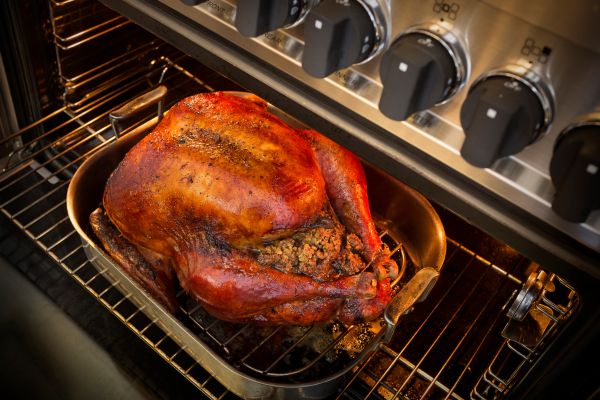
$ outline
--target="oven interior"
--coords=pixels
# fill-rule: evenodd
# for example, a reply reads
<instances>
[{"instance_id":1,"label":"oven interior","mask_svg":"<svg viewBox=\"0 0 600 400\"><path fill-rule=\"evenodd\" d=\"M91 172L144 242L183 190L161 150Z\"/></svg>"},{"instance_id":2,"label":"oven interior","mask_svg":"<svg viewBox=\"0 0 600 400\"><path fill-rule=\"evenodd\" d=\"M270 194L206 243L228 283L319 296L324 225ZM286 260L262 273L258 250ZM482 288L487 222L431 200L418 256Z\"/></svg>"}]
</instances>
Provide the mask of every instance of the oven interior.
<instances>
[{"instance_id":1,"label":"oven interior","mask_svg":"<svg viewBox=\"0 0 600 400\"><path fill-rule=\"evenodd\" d=\"M42 115L20 130L4 135L0 182L0 207L3 215L55 262L60 269L157 354L175 371L189 380L201 394L212 399L238 398L225 382L220 382L158 321L147 316L144 311L106 272L95 268L86 255L82 243L67 215L66 192L72 175L85 159L118 139L108 117L109 113L161 84L168 86L164 109L189 94L219 90L246 90L236 83L210 69L95 1L85 0L51 0L46 4L48 23L44 27L53 69L40 74L37 84ZM505 397L580 307L580 296L570 283L481 231L444 208L433 204L442 219L447 236L447 251L441 275L428 297L403 316L391 342L379 345L363 362L355 366L332 396L337 398L486 399ZM184 299L179 321L225 359L228 364L256 378L292 386L305 379L318 379L353 356L353 349L344 348L345 333L324 344L309 343L320 326L298 329L274 328L254 329L244 325L228 324L212 318L190 300ZM157 114L153 107L146 114L128 122L123 135ZM350 334L368 342L369 332L363 329ZM345 328L333 325L325 328L336 332Z\"/></svg>"}]
</instances>

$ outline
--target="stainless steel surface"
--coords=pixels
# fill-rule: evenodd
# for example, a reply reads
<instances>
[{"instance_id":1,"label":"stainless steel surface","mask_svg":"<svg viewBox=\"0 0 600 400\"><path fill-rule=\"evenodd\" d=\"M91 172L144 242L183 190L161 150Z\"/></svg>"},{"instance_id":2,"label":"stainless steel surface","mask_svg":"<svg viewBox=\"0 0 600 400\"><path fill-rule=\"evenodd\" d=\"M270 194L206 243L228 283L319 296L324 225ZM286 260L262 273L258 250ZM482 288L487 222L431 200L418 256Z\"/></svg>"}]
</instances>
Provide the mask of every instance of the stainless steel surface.
<instances>
[{"instance_id":1,"label":"stainless steel surface","mask_svg":"<svg viewBox=\"0 0 600 400\"><path fill-rule=\"evenodd\" d=\"M579 1L575 3L569 0L553 0L551 4L543 1L531 1L524 3L518 0L481 0L496 8L516 16L532 25L540 27L564 37L577 45L588 48L596 53L600 53L600 43L593 39L600 37L600 25L579 23L581 21L596 19L600 14L600 3L596 0Z\"/></svg>"},{"instance_id":2,"label":"stainless steel surface","mask_svg":"<svg viewBox=\"0 0 600 400\"><path fill-rule=\"evenodd\" d=\"M391 0L357 0L358 3L362 5L367 12L374 28L375 34L375 39L373 44L373 48L370 55L363 60L361 64L368 62L378 55L386 48L390 41L391 35Z\"/></svg>"},{"instance_id":3,"label":"stainless steel surface","mask_svg":"<svg viewBox=\"0 0 600 400\"><path fill-rule=\"evenodd\" d=\"M581 1L577 6L561 2L547 6L542 0L520 7L515 2L499 7L498 2L456 1L446 7L441 3L415 1L391 2L392 40L411 26L444 22L450 26L450 31L464 42L472 72L465 86L469 86L479 75L509 64L525 67L546 80L556 105L556 112L547 134L518 154L499 160L489 169L479 169L468 164L459 156L464 134L460 128L459 113L466 90L462 90L446 103L417 115L405 122L392 121L381 114L377 106L382 89L378 74L380 57L375 57L372 61L337 72L325 79L316 79L303 72L299 61L303 46L301 27L271 32L255 39L242 38L232 27L229 16L236 10L231 2L214 0L196 7L185 7L177 0L159 0L169 7L246 49L277 68L301 80L311 87L351 110L360 110L361 116L378 125L393 135L423 151L479 185L514 204L525 212L567 234L591 249L600 251L600 212L592 213L585 223L576 224L565 221L555 214L550 207L554 192L548 170L554 142L559 132L579 115L587 113L599 105L600 92L596 70L600 69L600 54L593 38L598 36L596 26L597 2L593 0ZM293 93L289 96L316 114L340 124L342 128L371 144L374 140L321 107ZM196 41L194 31L185 26L175 26L170 20L133 0L125 0L167 26ZM256 78L270 83L277 90L288 93L282 84L256 72ZM230 53L218 55L236 66L238 62ZM393 158L398 156L393 149L380 149ZM418 123L425 116L429 123L425 125ZM521 9L525 12L526 20L521 17ZM566 30L579 33L567 35ZM542 10L536 17L534 10ZM437 177L427 176L434 181Z\"/></svg>"},{"instance_id":4,"label":"stainless steel surface","mask_svg":"<svg viewBox=\"0 0 600 400\"><path fill-rule=\"evenodd\" d=\"M303 23L306 16L310 10L310 8L315 7L313 6L317 5L320 0L304 0L302 3L302 7L299 13L299 16L297 20L292 24L285 28L291 28L299 25Z\"/></svg>"},{"instance_id":5,"label":"stainless steel surface","mask_svg":"<svg viewBox=\"0 0 600 400\"><path fill-rule=\"evenodd\" d=\"M82 239L88 258L101 271L105 271L139 307L144 307L144 312L170 333L172 339L195 355L196 361L236 394L244 398L302 398L308 394L313 398L326 398L334 392L349 372L365 358L385 338L390 339L401 315L417 301L424 298L434 283L445 258L446 240L443 226L437 214L426 199L404 185L385 176L371 168L367 168L367 180L376 184L368 185L372 212L383 222L380 226L382 236L387 236L397 244L390 247L396 252L402 245L412 261L416 274L412 279L418 280L420 289L406 298L396 298L392 304L407 303L402 311L394 307L386 312L386 327L383 318L363 326L344 327L340 336L319 335L319 340L329 343L314 360L301 367L295 364L290 372L283 372L277 362L282 365L285 354L273 356L271 366L265 370L245 361L248 355L245 351L240 362L237 358L235 349L226 342L218 341L218 346L186 328L185 324L167 311L141 288L109 257L87 232L89 216L101 201L106 180L126 152L151 130L152 125L148 122L87 159L78 169L70 183L67 195L67 207L71 221ZM317 363L337 343L347 341L357 332L367 329L375 334L371 340L364 341L355 351L360 353L349 361L332 368L330 373L313 378L304 378L302 372L322 369L323 362ZM244 331L248 342L260 343L262 327L236 326L233 331L239 332ZM270 105L270 112L280 117L292 127L301 128L306 126ZM294 340L309 342L314 339L305 332L298 339L293 335L280 334L276 339L284 342ZM192 319L205 331L208 325L205 317ZM282 382L276 379L290 375L290 380ZM247 369L261 372L256 376L248 373ZM247 93L231 92L236 95L246 97ZM429 273L418 273L425 267ZM407 291L400 290L398 295L404 295ZM186 307L198 309L196 304ZM410 279L406 286L412 287ZM184 302L188 304L193 300L189 299ZM224 358L222 351L230 358ZM426 281L420 278L427 275ZM235 367L240 364L246 368Z\"/></svg>"},{"instance_id":6,"label":"stainless steel surface","mask_svg":"<svg viewBox=\"0 0 600 400\"><path fill-rule=\"evenodd\" d=\"M167 93L167 89L165 85L160 85L149 92L142 95L127 103L122 107L109 113L109 119L114 132L117 137L119 137L124 128L123 122L132 117L139 114L150 106L157 105L157 115L158 121L163 117L164 99Z\"/></svg>"}]
</instances>

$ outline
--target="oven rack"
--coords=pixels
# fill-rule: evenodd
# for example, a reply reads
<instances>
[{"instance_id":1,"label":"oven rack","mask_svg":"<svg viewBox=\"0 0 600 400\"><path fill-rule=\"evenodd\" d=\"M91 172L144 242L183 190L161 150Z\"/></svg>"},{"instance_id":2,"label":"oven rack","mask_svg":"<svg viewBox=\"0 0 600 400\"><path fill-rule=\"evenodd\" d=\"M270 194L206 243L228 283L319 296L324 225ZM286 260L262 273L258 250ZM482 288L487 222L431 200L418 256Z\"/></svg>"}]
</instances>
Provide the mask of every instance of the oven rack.
<instances>
[{"instance_id":1,"label":"oven rack","mask_svg":"<svg viewBox=\"0 0 600 400\"><path fill-rule=\"evenodd\" d=\"M50 2L50 19L54 44L58 49L65 50L69 50L73 49L121 28L132 23L128 19L114 13L98 2L86 0L80 0L78 1L64 1L60 2L54 1Z\"/></svg>"},{"instance_id":2,"label":"oven rack","mask_svg":"<svg viewBox=\"0 0 600 400\"><path fill-rule=\"evenodd\" d=\"M128 83L132 75L139 69L139 65L146 65L150 60L159 56L174 57L176 50L144 31L140 30L127 19L115 13L99 2L92 0L49 1L49 34L54 48L58 78L62 88L61 96L64 104L73 114L79 114L82 107L105 94Z\"/></svg>"},{"instance_id":3,"label":"oven rack","mask_svg":"<svg viewBox=\"0 0 600 400\"><path fill-rule=\"evenodd\" d=\"M16 140L42 127L43 133L23 145L7 159L0 180L0 206L2 213L24 232L70 276L82 286L108 310L203 393L213 399L232 398L236 397L199 365L187 351L176 343L169 332L144 314L144 306L138 307L131 301L131 295L123 294L106 276L104 271L97 271L85 256L83 247L67 216L65 196L71 174L84 159L115 140L108 122L107 114L128 100L150 89L152 78L164 77L177 97L177 86L186 86L190 79L195 83L194 92L213 90L223 82L208 83L180 65L190 61L183 56L175 63L166 58L159 58L138 70L138 80L123 92L117 91L84 104L77 115L65 106L4 140ZM463 399L467 397L471 388L495 360L485 355L490 346L498 352L510 344L498 334L506 322L505 307L522 283L520 276L530 262L518 255L503 265L497 264L449 238L447 256L440 281L428 299L402 321L393 340L387 345L381 345L363 364L356 368L347 384L339 393L338 398L406 397L416 393L422 397ZM469 287L468 293L455 297L455 292L463 286ZM437 353L446 348L453 349L442 357ZM479 304L476 297L485 292L483 303ZM417 342L417 348L427 350L421 354L411 347ZM165 69L173 71L173 75L165 73ZM462 324L469 315L468 324ZM496 282L490 289L490 281Z\"/></svg>"}]
</instances>

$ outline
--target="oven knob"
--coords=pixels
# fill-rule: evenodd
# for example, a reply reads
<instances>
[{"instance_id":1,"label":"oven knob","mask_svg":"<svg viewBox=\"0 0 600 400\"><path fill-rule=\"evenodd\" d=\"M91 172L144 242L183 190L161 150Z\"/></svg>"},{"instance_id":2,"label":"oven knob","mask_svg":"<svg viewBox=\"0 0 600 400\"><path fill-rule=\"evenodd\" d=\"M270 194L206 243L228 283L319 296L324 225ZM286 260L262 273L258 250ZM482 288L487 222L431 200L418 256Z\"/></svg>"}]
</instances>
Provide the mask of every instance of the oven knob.
<instances>
[{"instance_id":1,"label":"oven knob","mask_svg":"<svg viewBox=\"0 0 600 400\"><path fill-rule=\"evenodd\" d=\"M305 71L314 76L320 78L325 77L338 70L370 59L379 47L381 40L381 30L386 25L374 25L376 14L361 1L353 0L340 1L326 0L310 11L306 18L304 32L305 45L302 58L302 65Z\"/></svg>"},{"instance_id":2,"label":"oven knob","mask_svg":"<svg viewBox=\"0 0 600 400\"><path fill-rule=\"evenodd\" d=\"M586 220L590 212L600 208L600 115L598 120L574 125L565 129L559 136L555 143L553 156L550 165L550 173L555 189L555 195L551 206L555 212L566 220L574 222L582 222Z\"/></svg>"},{"instance_id":3,"label":"oven knob","mask_svg":"<svg viewBox=\"0 0 600 400\"><path fill-rule=\"evenodd\" d=\"M235 25L238 31L243 35L249 37L255 37L268 32L281 28L288 27L297 23L306 15L309 1L305 0L244 0L237 2L237 8L235 18Z\"/></svg>"},{"instance_id":4,"label":"oven knob","mask_svg":"<svg viewBox=\"0 0 600 400\"><path fill-rule=\"evenodd\" d=\"M205 2L207 0L181 0L181 2L187 5L193 6L194 5L198 5Z\"/></svg>"},{"instance_id":5,"label":"oven knob","mask_svg":"<svg viewBox=\"0 0 600 400\"><path fill-rule=\"evenodd\" d=\"M541 84L542 80L531 72L524 75L506 71L490 73L479 79L472 85L461 108L460 118L465 137L461 152L462 157L468 162L478 167L489 167L499 158L515 154L537 139L541 133L545 131L552 118L552 109L548 90Z\"/></svg>"},{"instance_id":6,"label":"oven knob","mask_svg":"<svg viewBox=\"0 0 600 400\"><path fill-rule=\"evenodd\" d=\"M379 104L379 108L385 116L395 120L404 120L415 112L425 110L445 101L454 94L465 81L466 71L466 57L459 46L456 37L449 32L445 32L435 26L436 31L415 29L399 37L384 54L380 67L380 73L383 89Z\"/></svg>"}]
</instances>

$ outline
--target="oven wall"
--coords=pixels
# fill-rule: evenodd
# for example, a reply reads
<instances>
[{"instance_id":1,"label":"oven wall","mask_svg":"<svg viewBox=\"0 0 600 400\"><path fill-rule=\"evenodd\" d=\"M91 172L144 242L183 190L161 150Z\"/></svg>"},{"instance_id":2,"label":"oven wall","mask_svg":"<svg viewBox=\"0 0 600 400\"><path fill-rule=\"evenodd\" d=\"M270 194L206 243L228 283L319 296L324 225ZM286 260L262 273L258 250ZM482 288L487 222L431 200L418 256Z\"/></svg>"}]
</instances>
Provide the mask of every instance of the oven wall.
<instances>
[{"instance_id":1,"label":"oven wall","mask_svg":"<svg viewBox=\"0 0 600 400\"><path fill-rule=\"evenodd\" d=\"M16 111L16 117L19 127L24 126L38 120L44 113L60 104L59 86L57 76L54 49L47 30L49 16L47 2L38 0L28 0L20 1L8 0L0 3L0 46L6 79L4 90L10 91L12 102Z\"/></svg>"}]
</instances>

